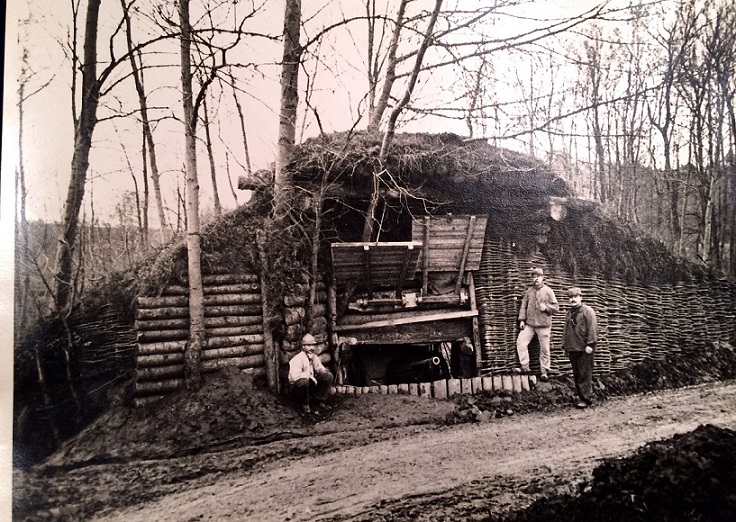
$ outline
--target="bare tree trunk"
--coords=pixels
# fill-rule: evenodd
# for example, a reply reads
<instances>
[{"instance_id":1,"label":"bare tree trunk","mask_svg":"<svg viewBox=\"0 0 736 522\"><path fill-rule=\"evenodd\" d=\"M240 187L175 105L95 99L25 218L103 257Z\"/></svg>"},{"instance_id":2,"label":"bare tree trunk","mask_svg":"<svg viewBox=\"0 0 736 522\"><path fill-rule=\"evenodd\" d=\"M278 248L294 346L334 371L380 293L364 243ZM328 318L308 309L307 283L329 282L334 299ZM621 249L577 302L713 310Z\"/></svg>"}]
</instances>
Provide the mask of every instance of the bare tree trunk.
<instances>
[{"instance_id":1,"label":"bare tree trunk","mask_svg":"<svg viewBox=\"0 0 736 522\"><path fill-rule=\"evenodd\" d=\"M205 131L205 143L208 155L213 192L215 212L217 216L222 216L222 211L216 175L216 169L210 130L210 123L207 102L206 103L207 96L204 95L202 108L203 112L203 124Z\"/></svg>"},{"instance_id":2,"label":"bare tree trunk","mask_svg":"<svg viewBox=\"0 0 736 522\"><path fill-rule=\"evenodd\" d=\"M148 181L148 173L147 162L148 152L145 131L142 134L141 150L142 164L142 179L144 187L143 194L142 217L143 221L142 236L143 241L147 246L148 242L149 220L148 210L150 199L150 191Z\"/></svg>"},{"instance_id":3,"label":"bare tree trunk","mask_svg":"<svg viewBox=\"0 0 736 522\"><path fill-rule=\"evenodd\" d=\"M191 56L192 33L189 15L189 0L179 0L179 15L181 30L180 50L181 54L181 75L185 132L185 143L187 192L186 197L188 272L189 286L189 316L190 321L189 338L185 351L185 386L190 389L197 389L201 384L201 353L204 340L204 301L201 268L201 256L199 212L199 190L197 168L196 141L196 116L194 109L192 87Z\"/></svg>"},{"instance_id":4,"label":"bare tree trunk","mask_svg":"<svg viewBox=\"0 0 736 522\"><path fill-rule=\"evenodd\" d=\"M225 165L228 182L231 194L232 195L236 205L236 207L239 206L239 200L233 184L232 177L229 164L229 154L227 151L225 154Z\"/></svg>"},{"instance_id":5,"label":"bare tree trunk","mask_svg":"<svg viewBox=\"0 0 736 522\"><path fill-rule=\"evenodd\" d=\"M16 245L20 248L20 252L16 254L15 273L16 286L15 291L15 335L23 334L25 330L27 306L30 286L30 275L28 270L29 232L29 226L26 213L27 203L27 191L25 179L23 134L24 130L24 114L26 66L24 60L22 78L19 84L18 119L18 166L16 172L15 188L16 198ZM24 49L24 58L26 54Z\"/></svg>"},{"instance_id":6,"label":"bare tree trunk","mask_svg":"<svg viewBox=\"0 0 736 522\"><path fill-rule=\"evenodd\" d=\"M466 118L466 125L468 129L469 138L474 138L474 128L475 112L479 105L483 105L481 99L483 90L482 85L484 70L487 63L487 57L484 55L481 59L481 63L475 75L475 81L470 94L470 106L469 106Z\"/></svg>"},{"instance_id":7,"label":"bare tree trunk","mask_svg":"<svg viewBox=\"0 0 736 522\"><path fill-rule=\"evenodd\" d=\"M399 5L394 29L388 51L387 62L387 70L385 79L381 94L379 98L375 103L375 107L369 116L369 121L367 129L370 132L377 132L383 115L387 108L392 88L396 78L397 55L398 44L404 22L404 16L408 0L402 0Z\"/></svg>"},{"instance_id":8,"label":"bare tree trunk","mask_svg":"<svg viewBox=\"0 0 736 522\"><path fill-rule=\"evenodd\" d=\"M378 61L374 59L376 44L376 5L375 0L366 0L367 39L367 63L368 85L368 111L369 117L373 114L375 107L375 100L376 96L378 71L379 71Z\"/></svg>"},{"instance_id":9,"label":"bare tree trunk","mask_svg":"<svg viewBox=\"0 0 736 522\"><path fill-rule=\"evenodd\" d=\"M248 144L247 134L245 124L245 119L243 113L242 106L237 95L237 92L235 88L235 80L231 73L231 81L233 88L233 96L238 114L241 132L243 139L243 143L245 158L246 170L246 174L249 175L252 173L252 167Z\"/></svg>"},{"instance_id":10,"label":"bare tree trunk","mask_svg":"<svg viewBox=\"0 0 736 522\"><path fill-rule=\"evenodd\" d=\"M442 0L435 0L435 6L428 24L421 44L416 56L415 63L404 94L399 102L390 113L386 131L383 138L379 155L379 163L383 166L395 133L396 124L398 117L410 100L420 72L425 54L430 44L435 24L442 5ZM371 240L375 218L375 214L380 195L380 180L382 173L378 172L373 174L373 185L362 236L362 241L367 242Z\"/></svg>"},{"instance_id":11,"label":"bare tree trunk","mask_svg":"<svg viewBox=\"0 0 736 522\"><path fill-rule=\"evenodd\" d=\"M100 4L102 0L89 0L87 8L83 49L83 61L81 65L82 77L82 88L81 111L75 127L74 149L71 167L71 175L64 207L57 253L56 285L55 300L57 309L62 316L69 313L73 304L73 286L72 275L73 252L77 238L79 214L83 200L93 134L97 121L96 114L99 100L100 86L97 77L97 32Z\"/></svg>"},{"instance_id":12,"label":"bare tree trunk","mask_svg":"<svg viewBox=\"0 0 736 522\"><path fill-rule=\"evenodd\" d=\"M283 43L283 53L281 79L281 106L279 120L278 149L274 177L274 205L276 217L283 215L288 198L287 193L290 185L285 167L291 156L295 142L296 132L296 121L299 98L298 85L300 60L303 49L300 44L301 14L301 0L286 0L284 20Z\"/></svg>"},{"instance_id":13,"label":"bare tree trunk","mask_svg":"<svg viewBox=\"0 0 736 522\"><path fill-rule=\"evenodd\" d=\"M147 142L151 171L151 179L161 232L162 238L167 224L163 203L160 184L160 177L157 162L156 149L152 133L148 111L147 100L144 87L142 68L138 63L133 49L132 34L132 26L129 11L130 6L125 4L125 0L121 0L126 27L126 40L134 82L139 102L142 125L145 138ZM147 208L148 198L146 198L146 210Z\"/></svg>"}]
</instances>

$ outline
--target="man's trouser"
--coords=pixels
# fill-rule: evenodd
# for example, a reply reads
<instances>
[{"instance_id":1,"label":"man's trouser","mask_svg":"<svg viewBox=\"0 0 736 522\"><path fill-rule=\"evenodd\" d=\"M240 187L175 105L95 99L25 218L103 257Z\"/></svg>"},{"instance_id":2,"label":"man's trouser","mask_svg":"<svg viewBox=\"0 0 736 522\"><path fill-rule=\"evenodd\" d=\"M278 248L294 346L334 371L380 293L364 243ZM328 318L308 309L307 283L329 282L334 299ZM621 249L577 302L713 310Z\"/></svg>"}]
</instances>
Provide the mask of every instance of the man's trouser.
<instances>
[{"instance_id":1,"label":"man's trouser","mask_svg":"<svg viewBox=\"0 0 736 522\"><path fill-rule=\"evenodd\" d=\"M315 378L317 383L308 378L302 378L290 383L290 392L293 400L300 405L308 405L312 402L319 402L323 401L328 397L330 389L333 383L333 375L328 371L315 373Z\"/></svg>"},{"instance_id":2,"label":"man's trouser","mask_svg":"<svg viewBox=\"0 0 736 522\"><path fill-rule=\"evenodd\" d=\"M568 354L571 364L577 393L580 399L589 404L592 402L592 378L594 359L594 353L588 354L583 351L570 351Z\"/></svg>"},{"instance_id":3,"label":"man's trouser","mask_svg":"<svg viewBox=\"0 0 736 522\"><path fill-rule=\"evenodd\" d=\"M536 334L538 338L540 349L540 364L542 372L549 372L551 364L550 359L550 349L551 327L533 327L527 324L519 333L517 340L517 352L520 363L522 367L528 367L530 361L528 347L534 336Z\"/></svg>"}]
</instances>

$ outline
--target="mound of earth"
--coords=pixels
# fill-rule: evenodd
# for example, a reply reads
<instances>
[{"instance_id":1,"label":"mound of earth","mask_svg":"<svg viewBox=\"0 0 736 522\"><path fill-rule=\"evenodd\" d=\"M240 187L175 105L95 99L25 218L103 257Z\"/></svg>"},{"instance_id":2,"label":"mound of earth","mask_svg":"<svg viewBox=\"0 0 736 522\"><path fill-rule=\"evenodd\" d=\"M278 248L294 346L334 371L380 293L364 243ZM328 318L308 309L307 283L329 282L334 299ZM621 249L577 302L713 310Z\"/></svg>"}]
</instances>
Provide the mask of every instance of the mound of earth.
<instances>
[{"instance_id":1,"label":"mound of earth","mask_svg":"<svg viewBox=\"0 0 736 522\"><path fill-rule=\"evenodd\" d=\"M673 353L661 360L648 360L630 368L594 377L593 383L595 396L597 400L640 393L732 379L736 378L736 348L726 342L713 342L697 349L690 350L685 353ZM456 407L446 420L449 425L467 422L477 422L505 416L536 411L549 411L578 402L574 390L574 382L571 377L557 376L547 382L537 384L533 389L523 393L515 393L503 390L495 391L476 396L454 396Z\"/></svg>"},{"instance_id":2,"label":"mound of earth","mask_svg":"<svg viewBox=\"0 0 736 522\"><path fill-rule=\"evenodd\" d=\"M736 431L705 424L690 432L645 445L629 457L618 459L607 459L594 470L592 481L579 485L582 492L579 496L566 495L538 500L525 510L502 519L507 522L538 521L608 521L623 520L635 522L656 520L669 521L736 521Z\"/></svg>"},{"instance_id":3,"label":"mound of earth","mask_svg":"<svg viewBox=\"0 0 736 522\"><path fill-rule=\"evenodd\" d=\"M381 396L380 401L370 395L333 395L333 411L320 417L302 417L291 405L266 390L255 388L249 376L233 368L225 368L216 374L208 376L202 388L194 392L180 391L147 406L136 408L115 405L79 434L67 441L45 462L45 466L68 468L92 463L125 461L135 459L160 459L228 449L245 445L257 445L279 440L356 430L428 424L452 424L483 421L504 416L535 411L550 411L574 402L574 387L570 378L560 376L525 393L497 392L476 396L455 396L454 403L407 395ZM662 361L648 361L630 369L596 377L594 384L598 399L711 381L736 378L736 351L729 343L713 343L691 353L674 355Z\"/></svg>"},{"instance_id":4,"label":"mound of earth","mask_svg":"<svg viewBox=\"0 0 736 522\"><path fill-rule=\"evenodd\" d=\"M83 431L63 444L61 448L43 463L44 467L70 468L94 463L126 461L136 459L161 459L229 449L233 447L264 444L275 441L345 431L427 424L441 424L454 407L452 403L406 395L384 396L378 402L368 395L336 395L331 398L332 411L320 416L303 416L286 401L266 390L255 388L251 377L234 368L224 368L219 372L208 376L202 388L193 392L181 390L146 406L135 408L117 405L102 415Z\"/></svg>"}]
</instances>

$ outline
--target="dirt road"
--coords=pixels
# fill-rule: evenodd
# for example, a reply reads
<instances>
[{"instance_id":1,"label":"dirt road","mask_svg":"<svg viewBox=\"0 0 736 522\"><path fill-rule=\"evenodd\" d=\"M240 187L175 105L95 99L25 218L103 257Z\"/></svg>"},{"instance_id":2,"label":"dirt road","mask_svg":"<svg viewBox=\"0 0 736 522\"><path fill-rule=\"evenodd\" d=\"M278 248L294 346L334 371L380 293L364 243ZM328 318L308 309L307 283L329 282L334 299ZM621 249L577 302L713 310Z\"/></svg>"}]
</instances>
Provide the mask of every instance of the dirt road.
<instances>
[{"instance_id":1,"label":"dirt road","mask_svg":"<svg viewBox=\"0 0 736 522\"><path fill-rule=\"evenodd\" d=\"M266 521L344 519L369 519L377 504L400 502L421 506L441 494L444 504L440 508L445 515L496 512L510 506L520 507L531 502L545 487L572 488L577 481L588 476L601 458L624 455L645 443L689 431L706 422L736 430L736 382L710 384L654 394L612 400L586 411L568 410L503 418L480 424L468 424L411 433L398 440L384 440L332 452L321 456L279 460L252 471L227 471L215 483L199 484L194 479L184 490L145 504L98 513L96 520L128 521L239 520Z\"/></svg>"}]
</instances>

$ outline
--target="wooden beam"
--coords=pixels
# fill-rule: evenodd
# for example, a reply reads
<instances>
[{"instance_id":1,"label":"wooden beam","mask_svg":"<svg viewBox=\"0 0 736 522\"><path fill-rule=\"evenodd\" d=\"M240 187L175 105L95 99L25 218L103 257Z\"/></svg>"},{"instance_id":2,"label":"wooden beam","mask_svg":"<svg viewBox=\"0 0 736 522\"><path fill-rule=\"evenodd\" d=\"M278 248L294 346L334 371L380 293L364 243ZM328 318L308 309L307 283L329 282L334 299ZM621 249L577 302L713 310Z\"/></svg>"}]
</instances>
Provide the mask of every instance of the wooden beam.
<instances>
[{"instance_id":1,"label":"wooden beam","mask_svg":"<svg viewBox=\"0 0 736 522\"><path fill-rule=\"evenodd\" d=\"M477 314L477 303L474 280L472 272L468 272L469 284L469 294L471 311L475 311L477 316L473 318L473 340L476 365L476 375L480 371L482 363L482 353L481 339L479 329L479 324Z\"/></svg>"},{"instance_id":2,"label":"wooden beam","mask_svg":"<svg viewBox=\"0 0 736 522\"><path fill-rule=\"evenodd\" d=\"M430 216L424 216L424 230L423 253L422 280L422 295L427 295L428 289L429 253L430 255Z\"/></svg>"},{"instance_id":3,"label":"wooden beam","mask_svg":"<svg viewBox=\"0 0 736 522\"><path fill-rule=\"evenodd\" d=\"M276 393L280 392L279 372L280 346L275 340L272 333L269 317L270 315L269 311L275 308L268 300L270 296L268 292L263 292L262 299L262 323L264 350L264 361L267 385L272 392ZM261 233L256 233L256 242L261 270L258 281L262 289L267 289L266 280L264 276L268 269L267 259L265 250L264 237Z\"/></svg>"},{"instance_id":4,"label":"wooden beam","mask_svg":"<svg viewBox=\"0 0 736 522\"><path fill-rule=\"evenodd\" d=\"M371 270L371 254L369 245L364 245L363 249L364 253L364 273L366 280L368 295L369 298L372 298L372 293Z\"/></svg>"},{"instance_id":5,"label":"wooden beam","mask_svg":"<svg viewBox=\"0 0 736 522\"><path fill-rule=\"evenodd\" d=\"M470 217L466 234L460 265L458 269L456 284L455 289L455 294L459 294L460 292L464 271L473 234L475 224L476 216L472 215Z\"/></svg>"},{"instance_id":6,"label":"wooden beam","mask_svg":"<svg viewBox=\"0 0 736 522\"><path fill-rule=\"evenodd\" d=\"M404 284L405 283L412 252L414 248L413 245L408 245L404 255L401 271L397 282L396 291L396 297L400 299Z\"/></svg>"},{"instance_id":7,"label":"wooden beam","mask_svg":"<svg viewBox=\"0 0 736 522\"><path fill-rule=\"evenodd\" d=\"M336 332L365 329L380 328L405 324L409 324L447 320L462 318L476 317L478 314L478 310L471 310L427 315L423 315L369 322L361 324L341 325L336 325Z\"/></svg>"}]
</instances>

